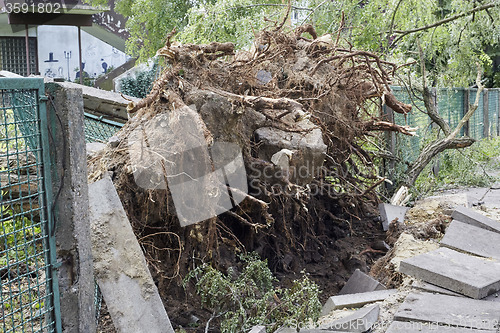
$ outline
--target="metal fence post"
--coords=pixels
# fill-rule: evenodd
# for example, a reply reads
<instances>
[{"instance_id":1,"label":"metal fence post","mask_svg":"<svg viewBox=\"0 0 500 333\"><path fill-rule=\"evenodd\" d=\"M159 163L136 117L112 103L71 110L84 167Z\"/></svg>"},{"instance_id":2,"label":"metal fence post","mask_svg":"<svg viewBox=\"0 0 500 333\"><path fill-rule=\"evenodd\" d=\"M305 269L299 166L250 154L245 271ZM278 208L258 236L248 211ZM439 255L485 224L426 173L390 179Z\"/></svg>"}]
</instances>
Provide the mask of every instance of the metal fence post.
<instances>
[{"instance_id":1,"label":"metal fence post","mask_svg":"<svg viewBox=\"0 0 500 333\"><path fill-rule=\"evenodd\" d=\"M59 268L58 273L60 296L62 330L66 333L91 333L96 331L94 297L94 283L91 250L90 227L88 212L89 208L84 127L83 97L81 89L69 88L62 83L48 83L45 88L50 100L46 104L50 131L54 153L52 154L53 166L52 180L55 205L54 213L55 223L56 249Z\"/></svg>"},{"instance_id":2,"label":"metal fence post","mask_svg":"<svg viewBox=\"0 0 500 333\"><path fill-rule=\"evenodd\" d=\"M490 136L489 119L489 98L488 89L484 89L483 94L483 138L487 138Z\"/></svg>"}]
</instances>

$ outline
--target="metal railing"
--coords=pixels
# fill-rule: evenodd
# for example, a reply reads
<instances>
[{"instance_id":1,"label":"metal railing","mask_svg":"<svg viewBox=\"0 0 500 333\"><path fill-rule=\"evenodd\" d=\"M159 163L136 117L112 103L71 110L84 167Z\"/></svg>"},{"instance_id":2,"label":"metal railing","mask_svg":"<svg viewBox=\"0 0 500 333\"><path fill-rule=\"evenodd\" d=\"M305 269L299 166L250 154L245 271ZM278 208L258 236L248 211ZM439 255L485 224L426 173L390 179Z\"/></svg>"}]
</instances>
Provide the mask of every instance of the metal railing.
<instances>
[{"instance_id":1,"label":"metal railing","mask_svg":"<svg viewBox=\"0 0 500 333\"><path fill-rule=\"evenodd\" d=\"M43 79L32 78L12 79L2 78L0 82L0 275L1 279L0 308L0 329L4 332L61 332L58 283L55 268L56 258L53 231L52 202L48 129L45 105L45 95Z\"/></svg>"}]
</instances>

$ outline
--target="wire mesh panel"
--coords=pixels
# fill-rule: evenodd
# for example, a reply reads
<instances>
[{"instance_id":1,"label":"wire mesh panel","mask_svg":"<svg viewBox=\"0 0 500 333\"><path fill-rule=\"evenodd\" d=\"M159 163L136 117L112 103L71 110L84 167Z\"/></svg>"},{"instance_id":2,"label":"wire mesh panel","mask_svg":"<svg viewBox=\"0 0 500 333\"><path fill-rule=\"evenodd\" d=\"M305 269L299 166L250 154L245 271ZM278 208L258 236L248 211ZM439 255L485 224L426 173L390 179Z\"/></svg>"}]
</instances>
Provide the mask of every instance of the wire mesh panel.
<instances>
[{"instance_id":1,"label":"wire mesh panel","mask_svg":"<svg viewBox=\"0 0 500 333\"><path fill-rule=\"evenodd\" d=\"M483 138L484 119L483 112L483 94L482 92L479 101L478 107L469 121L469 136L474 139L479 140ZM469 103L474 104L476 97L477 93L477 89L469 89Z\"/></svg>"},{"instance_id":2,"label":"wire mesh panel","mask_svg":"<svg viewBox=\"0 0 500 333\"><path fill-rule=\"evenodd\" d=\"M499 107L499 91L495 89L490 89L488 93L488 108L489 126L489 130L488 132L490 136L497 136L498 132Z\"/></svg>"},{"instance_id":3,"label":"wire mesh panel","mask_svg":"<svg viewBox=\"0 0 500 333\"><path fill-rule=\"evenodd\" d=\"M85 138L87 143L92 142L107 142L110 137L111 137L119 131L123 125L123 124L109 120L103 118L89 113L85 113Z\"/></svg>"},{"instance_id":4,"label":"wire mesh panel","mask_svg":"<svg viewBox=\"0 0 500 333\"><path fill-rule=\"evenodd\" d=\"M450 89L442 88L437 90L437 99L438 109L440 116L444 118L447 122L451 128L455 128L458 124L463 115L464 105L464 99L465 89L461 88L456 88ZM461 134L463 136L463 128Z\"/></svg>"},{"instance_id":5,"label":"wire mesh panel","mask_svg":"<svg viewBox=\"0 0 500 333\"><path fill-rule=\"evenodd\" d=\"M41 106L40 98L43 91L43 79L0 79L0 273L1 277L0 310L0 332L55 332L57 325L56 312L58 305L58 294L54 290L55 282L52 277L54 257L50 252L50 243L54 241L50 234L50 214L47 202L48 195L44 181L48 181L46 164L47 148L42 137L42 123L46 122L45 108Z\"/></svg>"}]
</instances>

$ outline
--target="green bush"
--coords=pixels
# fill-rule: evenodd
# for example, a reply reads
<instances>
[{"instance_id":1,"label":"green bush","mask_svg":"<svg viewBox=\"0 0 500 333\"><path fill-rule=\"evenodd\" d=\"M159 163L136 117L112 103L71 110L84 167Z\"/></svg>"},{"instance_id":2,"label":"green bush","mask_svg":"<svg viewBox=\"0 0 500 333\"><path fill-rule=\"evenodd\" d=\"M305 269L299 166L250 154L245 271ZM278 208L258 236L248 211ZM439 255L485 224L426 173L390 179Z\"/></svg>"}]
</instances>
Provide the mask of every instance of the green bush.
<instances>
[{"instance_id":1,"label":"green bush","mask_svg":"<svg viewBox=\"0 0 500 333\"><path fill-rule=\"evenodd\" d=\"M120 92L127 95L139 98L145 98L151 90L153 83L155 79L158 66L156 62L150 70L141 72L135 77L129 77L125 78L121 81L120 88Z\"/></svg>"},{"instance_id":2,"label":"green bush","mask_svg":"<svg viewBox=\"0 0 500 333\"><path fill-rule=\"evenodd\" d=\"M275 332L280 326L301 327L309 324L311 320L316 321L319 317L321 306L318 296L319 292L318 286L305 275L302 279L294 280L290 288L284 289L273 286L277 281L267 266L267 261L262 261L256 253L240 255L243 265L241 273L237 273L235 269L229 269L226 275L207 264L198 267L190 272L184 281L184 287L191 280L195 280L196 290L201 297L202 305L213 311L215 317L221 317L221 333L236 333L245 332L255 325L267 325L267 332Z\"/></svg>"}]
</instances>

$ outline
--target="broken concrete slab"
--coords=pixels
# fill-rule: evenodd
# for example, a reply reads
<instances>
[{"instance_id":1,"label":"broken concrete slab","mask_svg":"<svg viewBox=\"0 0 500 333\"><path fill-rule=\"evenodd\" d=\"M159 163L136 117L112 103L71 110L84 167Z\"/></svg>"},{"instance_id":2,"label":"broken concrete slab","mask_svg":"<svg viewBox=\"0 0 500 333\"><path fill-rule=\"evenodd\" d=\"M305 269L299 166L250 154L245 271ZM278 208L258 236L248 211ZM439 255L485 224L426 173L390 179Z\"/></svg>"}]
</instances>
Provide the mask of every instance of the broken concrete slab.
<instances>
[{"instance_id":1,"label":"broken concrete slab","mask_svg":"<svg viewBox=\"0 0 500 333\"><path fill-rule=\"evenodd\" d=\"M493 331L487 330L478 330L469 328L461 327L441 326L435 323L417 322L410 322L396 321L391 323L391 324L385 333L430 333L434 332L457 333L490 333Z\"/></svg>"},{"instance_id":2,"label":"broken concrete slab","mask_svg":"<svg viewBox=\"0 0 500 333\"><path fill-rule=\"evenodd\" d=\"M500 302L500 293L498 292L496 292L482 299L484 301L496 302Z\"/></svg>"},{"instance_id":3,"label":"broken concrete slab","mask_svg":"<svg viewBox=\"0 0 500 333\"><path fill-rule=\"evenodd\" d=\"M326 325L322 328L337 332L356 332L360 333L368 331L374 326L378 319L380 311L379 305L375 304L362 309L358 310L352 314L344 318L335 321Z\"/></svg>"},{"instance_id":4,"label":"broken concrete slab","mask_svg":"<svg viewBox=\"0 0 500 333\"><path fill-rule=\"evenodd\" d=\"M465 223L454 220L448 227L444 236L440 243L440 245L456 250L461 251L482 257L500 259L500 234Z\"/></svg>"},{"instance_id":5,"label":"broken concrete slab","mask_svg":"<svg viewBox=\"0 0 500 333\"><path fill-rule=\"evenodd\" d=\"M333 296L329 298L323 307L322 311L322 315L326 315L332 311L332 310L346 308L356 308L361 307L367 304L385 300L387 298L397 292L397 289L391 289L387 290L380 290L369 292L353 294Z\"/></svg>"},{"instance_id":6,"label":"broken concrete slab","mask_svg":"<svg viewBox=\"0 0 500 333\"><path fill-rule=\"evenodd\" d=\"M406 213L409 209L408 207L398 206L393 205L386 203L379 203L379 210L381 218L382 226L384 231L387 231L391 222L397 219L397 222L404 223L404 218Z\"/></svg>"},{"instance_id":7,"label":"broken concrete slab","mask_svg":"<svg viewBox=\"0 0 500 333\"><path fill-rule=\"evenodd\" d=\"M461 222L469 224L478 227L491 231L495 232L500 233L500 222L496 221L485 216L471 209L463 207L457 207L452 214L452 218Z\"/></svg>"},{"instance_id":8,"label":"broken concrete slab","mask_svg":"<svg viewBox=\"0 0 500 333\"><path fill-rule=\"evenodd\" d=\"M431 293L435 293L453 296L459 296L461 297L462 295L458 293L452 291L420 280L416 280L412 282L412 287L418 290Z\"/></svg>"},{"instance_id":9,"label":"broken concrete slab","mask_svg":"<svg viewBox=\"0 0 500 333\"><path fill-rule=\"evenodd\" d=\"M394 316L394 320L399 321L412 321L432 323L436 325L446 325L462 327L474 329L480 329L492 331L496 331L499 326L500 312L500 303L481 301L483 300L475 300L463 297L458 297L445 295L424 293L411 293L407 297Z\"/></svg>"},{"instance_id":10,"label":"broken concrete slab","mask_svg":"<svg viewBox=\"0 0 500 333\"><path fill-rule=\"evenodd\" d=\"M336 331L320 329L316 328L317 329L300 329L299 333L334 333L332 332L339 333L346 333L348 332ZM279 329L274 333L298 333L296 328L282 328L280 329Z\"/></svg>"},{"instance_id":11,"label":"broken concrete slab","mask_svg":"<svg viewBox=\"0 0 500 333\"><path fill-rule=\"evenodd\" d=\"M99 142L92 142L90 143L86 143L86 151L87 157L89 157L96 154L106 148L106 144Z\"/></svg>"},{"instance_id":12,"label":"broken concrete slab","mask_svg":"<svg viewBox=\"0 0 500 333\"><path fill-rule=\"evenodd\" d=\"M356 269L349 279L337 295L354 294L358 293L369 292L379 290L385 290L386 288L385 286L370 276L364 273L358 269Z\"/></svg>"},{"instance_id":13,"label":"broken concrete slab","mask_svg":"<svg viewBox=\"0 0 500 333\"><path fill-rule=\"evenodd\" d=\"M119 333L154 332L174 333L173 329L156 287L148 269L146 261L126 215L114 186L110 178L107 176L101 180L89 185L89 201L92 238L92 253L94 260L94 270L97 281L116 329Z\"/></svg>"},{"instance_id":14,"label":"broken concrete slab","mask_svg":"<svg viewBox=\"0 0 500 333\"><path fill-rule=\"evenodd\" d=\"M403 260L400 264L399 272L406 274L433 284L476 299L481 299L496 291L500 290L500 262L493 259L485 259L468 255L446 248L439 248L439 249L407 259Z\"/></svg>"}]
</instances>

